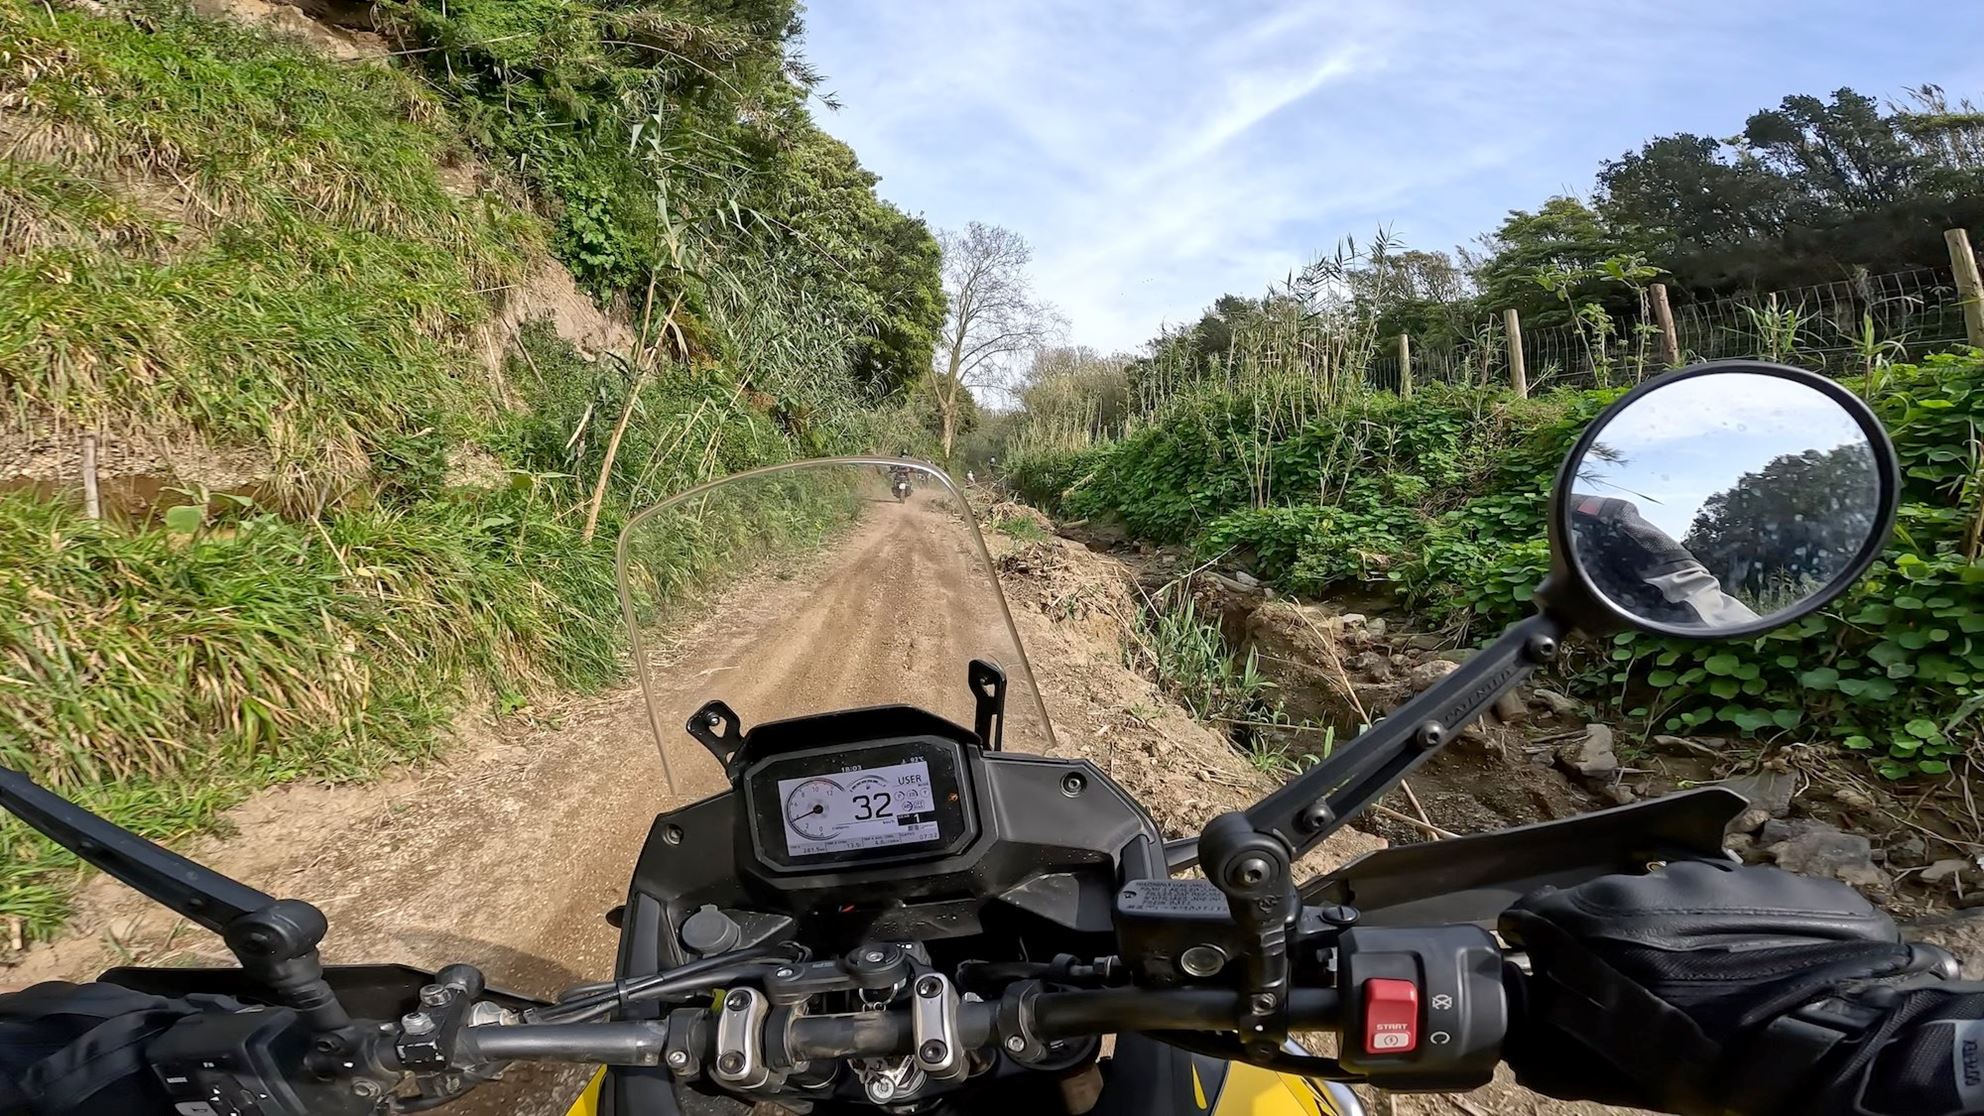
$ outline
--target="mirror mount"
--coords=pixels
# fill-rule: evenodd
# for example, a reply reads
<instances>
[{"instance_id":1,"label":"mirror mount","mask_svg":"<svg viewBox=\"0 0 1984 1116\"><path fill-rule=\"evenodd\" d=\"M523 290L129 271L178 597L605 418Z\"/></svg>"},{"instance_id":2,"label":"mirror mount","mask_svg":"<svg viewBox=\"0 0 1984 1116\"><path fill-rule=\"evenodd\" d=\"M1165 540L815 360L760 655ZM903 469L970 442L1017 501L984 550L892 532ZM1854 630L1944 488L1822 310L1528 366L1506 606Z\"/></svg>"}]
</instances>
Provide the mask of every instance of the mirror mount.
<instances>
[{"instance_id":1,"label":"mirror mount","mask_svg":"<svg viewBox=\"0 0 1984 1116\"><path fill-rule=\"evenodd\" d=\"M1255 832L1274 836L1289 847L1291 860L1299 859L1429 759L1538 668L1554 660L1572 625L1551 612L1540 612L1511 626L1493 643L1466 661L1455 671L1374 724L1342 748L1240 814ZM1204 867L1214 879L1219 868L1208 860Z\"/></svg>"}]
</instances>

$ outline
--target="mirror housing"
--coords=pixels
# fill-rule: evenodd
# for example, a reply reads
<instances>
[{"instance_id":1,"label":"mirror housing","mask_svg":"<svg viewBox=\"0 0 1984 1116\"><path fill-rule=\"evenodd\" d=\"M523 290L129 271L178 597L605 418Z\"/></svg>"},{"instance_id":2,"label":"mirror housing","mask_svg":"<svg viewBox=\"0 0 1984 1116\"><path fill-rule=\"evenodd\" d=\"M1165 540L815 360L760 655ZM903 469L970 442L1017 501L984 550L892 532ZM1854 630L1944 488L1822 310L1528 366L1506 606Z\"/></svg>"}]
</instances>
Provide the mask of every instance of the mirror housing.
<instances>
[{"instance_id":1,"label":"mirror housing","mask_svg":"<svg viewBox=\"0 0 1984 1116\"><path fill-rule=\"evenodd\" d=\"M1809 371L1760 361L1730 360L1700 364L1662 374L1635 387L1592 420L1563 462L1553 491L1548 522L1551 568L1536 597L1547 613L1588 634L1602 636L1627 628L1696 640L1740 639L1781 627L1825 606L1852 585L1877 558L1890 535L1899 493L1899 465L1891 442L1870 407L1844 386ZM1790 574L1800 597L1760 614L1734 596L1672 535L1675 515L1694 520L1697 508L1662 507L1671 525L1667 531L1641 517L1637 504L1658 498L1618 480L1648 476L1684 490L1701 475L1678 481L1674 474L1688 468L1734 477L1726 489L1694 492L1704 509L1739 492L1755 493L1769 466L1799 457L1847 451L1857 483L1843 496L1831 489L1832 526L1807 526L1804 516L1794 516L1802 534L1831 529L1836 547L1816 547L1826 567L1822 581L1803 569ZM1683 559L1690 576L1662 578L1666 602L1683 599L1673 583L1684 580L1707 588L1691 590L1727 604L1720 613L1687 624L1623 604L1599 584L1615 571L1594 568L1594 538L1641 540L1650 535ZM1618 443L1638 436L1637 450L1670 453L1676 461L1639 469ZM1726 433L1731 451L1722 461L1698 452L1689 460L1684 445ZM1677 419L1699 418L1701 435L1683 435ZM1808 541L1793 552L1807 559L1816 545ZM1750 473L1741 462L1772 456ZM1618 430L1613 443L1600 442L1608 429ZM1782 525L1772 523L1765 533L1775 537ZM1702 380L1739 376L1709 386ZM1630 411L1634 420L1614 427ZM1727 404L1719 416L1710 408Z\"/></svg>"}]
</instances>

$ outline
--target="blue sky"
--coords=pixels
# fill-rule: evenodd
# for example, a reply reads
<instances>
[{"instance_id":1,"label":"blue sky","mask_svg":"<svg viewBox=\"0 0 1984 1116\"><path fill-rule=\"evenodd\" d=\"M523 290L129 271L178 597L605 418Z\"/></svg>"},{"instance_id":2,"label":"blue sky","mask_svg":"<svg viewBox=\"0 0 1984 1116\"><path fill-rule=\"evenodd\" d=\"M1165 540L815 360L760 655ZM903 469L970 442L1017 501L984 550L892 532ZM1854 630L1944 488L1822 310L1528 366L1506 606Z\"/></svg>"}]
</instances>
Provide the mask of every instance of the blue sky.
<instances>
[{"instance_id":1,"label":"blue sky","mask_svg":"<svg viewBox=\"0 0 1984 1116\"><path fill-rule=\"evenodd\" d=\"M1341 0L1301 3L1153 0L1143 3L1031 0L813 0L803 48L845 106L819 119L881 177L882 196L942 227L977 219L1017 229L1034 244L1036 288L1071 320L1071 339L1105 349L1137 346L1166 321L1191 320L1221 292L1255 294L1347 233L1363 238L1384 224L1409 247L1448 249L1494 227L1510 208L1532 208L1554 193L1588 194L1600 163L1662 133L1736 134L1748 114L1795 92L1825 93L1844 84L1880 96L1929 80L1956 94L1984 95L1984 0L1891 0L1884 4L1771 0L1574 0L1521 4L1500 0Z\"/></svg>"}]
</instances>

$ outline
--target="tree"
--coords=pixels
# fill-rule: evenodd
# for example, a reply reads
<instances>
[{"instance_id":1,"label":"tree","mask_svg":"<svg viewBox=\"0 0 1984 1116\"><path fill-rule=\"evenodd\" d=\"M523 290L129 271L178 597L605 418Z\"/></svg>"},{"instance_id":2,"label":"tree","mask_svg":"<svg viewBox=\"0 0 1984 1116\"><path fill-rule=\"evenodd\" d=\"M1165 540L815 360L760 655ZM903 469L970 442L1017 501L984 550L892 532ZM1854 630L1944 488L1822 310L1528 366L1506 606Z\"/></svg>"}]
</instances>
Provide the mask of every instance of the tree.
<instances>
[{"instance_id":1,"label":"tree","mask_svg":"<svg viewBox=\"0 0 1984 1116\"><path fill-rule=\"evenodd\" d=\"M973 387L989 387L1005 369L1005 362L1017 354L1030 352L1051 340L1060 330L1054 310L1032 296L1026 271L1032 251L1019 233L973 221L963 231L947 230L939 234L948 309L931 372L924 384L940 421L940 445L948 461L959 433L959 419Z\"/></svg>"},{"instance_id":2,"label":"tree","mask_svg":"<svg viewBox=\"0 0 1984 1116\"><path fill-rule=\"evenodd\" d=\"M1495 233L1481 240L1490 254L1476 266L1476 278L1484 303L1490 311L1514 307L1522 313L1525 325L1560 326L1570 325L1571 315L1563 300L1540 285L1537 276L1550 273L1592 276L1569 294L1579 304L1617 294L1604 289L1596 278L1603 261L1630 252L1629 238L1576 198L1552 197L1535 212L1513 210Z\"/></svg>"},{"instance_id":3,"label":"tree","mask_svg":"<svg viewBox=\"0 0 1984 1116\"><path fill-rule=\"evenodd\" d=\"M1811 450L1781 455L1704 500L1682 544L1721 582L1725 591L1749 601L1780 608L1830 582L1857 554L1875 527L1877 481L1873 451L1865 441L1852 441L1829 450Z\"/></svg>"}]
</instances>

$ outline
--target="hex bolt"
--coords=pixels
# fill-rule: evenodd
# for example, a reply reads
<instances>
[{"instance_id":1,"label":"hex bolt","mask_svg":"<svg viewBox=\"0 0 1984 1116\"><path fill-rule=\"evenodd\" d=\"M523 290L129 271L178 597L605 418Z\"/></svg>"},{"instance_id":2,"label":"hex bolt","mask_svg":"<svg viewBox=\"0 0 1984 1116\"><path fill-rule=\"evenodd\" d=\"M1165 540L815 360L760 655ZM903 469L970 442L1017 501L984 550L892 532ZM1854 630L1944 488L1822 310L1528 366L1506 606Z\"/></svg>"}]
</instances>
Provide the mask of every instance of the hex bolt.
<instances>
[{"instance_id":1,"label":"hex bolt","mask_svg":"<svg viewBox=\"0 0 1984 1116\"><path fill-rule=\"evenodd\" d=\"M742 1012L750 1006L750 994L742 990L738 990L728 994L725 1005L728 1010Z\"/></svg>"},{"instance_id":2,"label":"hex bolt","mask_svg":"<svg viewBox=\"0 0 1984 1116\"><path fill-rule=\"evenodd\" d=\"M924 1062L935 1064L943 1062L948 1054L948 1047L943 1041L934 1039L923 1043L919 1050L919 1056Z\"/></svg>"},{"instance_id":3,"label":"hex bolt","mask_svg":"<svg viewBox=\"0 0 1984 1116\"><path fill-rule=\"evenodd\" d=\"M745 1058L743 1054L733 1051L722 1055L718 1062L718 1068L723 1074L734 1075L741 1073L745 1067Z\"/></svg>"},{"instance_id":4,"label":"hex bolt","mask_svg":"<svg viewBox=\"0 0 1984 1116\"><path fill-rule=\"evenodd\" d=\"M1421 725L1416 734L1415 740L1420 749L1431 750L1440 747L1445 743L1447 736L1446 728L1440 722L1430 721Z\"/></svg>"},{"instance_id":5,"label":"hex bolt","mask_svg":"<svg viewBox=\"0 0 1984 1116\"><path fill-rule=\"evenodd\" d=\"M1026 1043L1023 1037L1018 1035L1014 1035L1005 1040L1005 1045L1006 1049L1011 1052L1016 1054L1024 1051L1026 1047Z\"/></svg>"},{"instance_id":6,"label":"hex bolt","mask_svg":"<svg viewBox=\"0 0 1984 1116\"><path fill-rule=\"evenodd\" d=\"M864 953L863 960L871 964L881 964L885 959L885 954L880 949L870 949Z\"/></svg>"},{"instance_id":7,"label":"hex bolt","mask_svg":"<svg viewBox=\"0 0 1984 1116\"><path fill-rule=\"evenodd\" d=\"M1322 830L1335 820L1335 813L1329 806L1326 799L1318 799L1307 806L1298 814L1297 825L1305 832L1314 833Z\"/></svg>"},{"instance_id":8,"label":"hex bolt","mask_svg":"<svg viewBox=\"0 0 1984 1116\"><path fill-rule=\"evenodd\" d=\"M934 976L926 976L918 981L916 988L917 996L924 998L934 998L941 994L943 987L942 981Z\"/></svg>"},{"instance_id":9,"label":"hex bolt","mask_svg":"<svg viewBox=\"0 0 1984 1116\"><path fill-rule=\"evenodd\" d=\"M1277 1003L1277 997L1272 993L1255 993L1249 1000L1251 1011L1256 1014L1266 1014L1273 1011Z\"/></svg>"},{"instance_id":10,"label":"hex bolt","mask_svg":"<svg viewBox=\"0 0 1984 1116\"><path fill-rule=\"evenodd\" d=\"M688 1054L680 1049L668 1053L665 1060L670 1068L678 1070L686 1068L689 1062Z\"/></svg>"},{"instance_id":11,"label":"hex bolt","mask_svg":"<svg viewBox=\"0 0 1984 1116\"><path fill-rule=\"evenodd\" d=\"M895 1095L895 1085L888 1078L876 1077L867 1082L866 1090L871 1099L875 1101L886 1101Z\"/></svg>"},{"instance_id":12,"label":"hex bolt","mask_svg":"<svg viewBox=\"0 0 1984 1116\"><path fill-rule=\"evenodd\" d=\"M1258 885L1270 878L1273 871L1272 865L1262 856L1252 855L1241 859L1229 874L1228 879L1230 883L1248 887Z\"/></svg>"},{"instance_id":13,"label":"hex bolt","mask_svg":"<svg viewBox=\"0 0 1984 1116\"><path fill-rule=\"evenodd\" d=\"M445 1005L451 997L451 991L448 987L438 984L430 984L422 987L419 994L419 999L421 1004L428 1007L437 1007Z\"/></svg>"},{"instance_id":14,"label":"hex bolt","mask_svg":"<svg viewBox=\"0 0 1984 1116\"><path fill-rule=\"evenodd\" d=\"M776 971L775 975L781 979L792 979L798 975L797 970L789 966L781 966Z\"/></svg>"},{"instance_id":15,"label":"hex bolt","mask_svg":"<svg viewBox=\"0 0 1984 1116\"><path fill-rule=\"evenodd\" d=\"M1555 638L1540 633L1531 635L1525 644L1525 651L1533 659L1539 661L1548 661L1554 659L1559 649L1559 643Z\"/></svg>"},{"instance_id":16,"label":"hex bolt","mask_svg":"<svg viewBox=\"0 0 1984 1116\"><path fill-rule=\"evenodd\" d=\"M431 1016L423 1012L414 1012L404 1016L401 1021L402 1030L406 1035L421 1036L433 1032L435 1028L435 1023Z\"/></svg>"},{"instance_id":17,"label":"hex bolt","mask_svg":"<svg viewBox=\"0 0 1984 1116\"><path fill-rule=\"evenodd\" d=\"M1062 793L1068 797L1079 797L1086 788L1087 782L1084 776L1077 772L1071 772L1063 776L1060 785Z\"/></svg>"},{"instance_id":18,"label":"hex bolt","mask_svg":"<svg viewBox=\"0 0 1984 1116\"><path fill-rule=\"evenodd\" d=\"M378 1083L368 1079L360 1079L353 1082L352 1091L358 1098L371 1099L381 1096L383 1092L382 1086Z\"/></svg>"},{"instance_id":19,"label":"hex bolt","mask_svg":"<svg viewBox=\"0 0 1984 1116\"><path fill-rule=\"evenodd\" d=\"M703 721L708 728L715 729L721 727L723 723L723 717L718 713L714 711L710 711L704 715Z\"/></svg>"}]
</instances>

